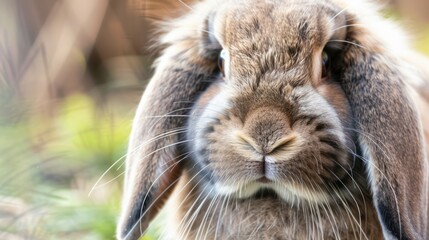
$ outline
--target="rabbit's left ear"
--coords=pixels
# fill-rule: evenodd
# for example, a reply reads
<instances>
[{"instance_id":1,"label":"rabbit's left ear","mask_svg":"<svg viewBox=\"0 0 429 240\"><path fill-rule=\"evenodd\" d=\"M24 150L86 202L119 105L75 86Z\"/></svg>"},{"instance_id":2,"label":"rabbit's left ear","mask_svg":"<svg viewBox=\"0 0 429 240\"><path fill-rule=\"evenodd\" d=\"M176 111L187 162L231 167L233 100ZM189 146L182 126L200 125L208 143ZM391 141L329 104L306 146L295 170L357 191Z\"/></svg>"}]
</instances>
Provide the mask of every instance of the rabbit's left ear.
<instances>
[{"instance_id":1,"label":"rabbit's left ear","mask_svg":"<svg viewBox=\"0 0 429 240\"><path fill-rule=\"evenodd\" d=\"M126 161L125 184L125 190L123 195L121 216L117 229L117 238L125 240L139 239L168 198L181 175L183 162L189 154L183 147L184 141L181 137L186 131L186 120L198 95L203 92L217 73L216 55L213 50L212 42L208 41L208 35L206 15L202 14L177 20L173 25L162 41L165 45L165 49L158 60L155 72L143 95L134 120Z\"/></svg>"},{"instance_id":2,"label":"rabbit's left ear","mask_svg":"<svg viewBox=\"0 0 429 240\"><path fill-rule=\"evenodd\" d=\"M420 120L415 106L411 99L406 83L407 75L402 69L399 61L389 51L385 49L382 41L377 39L374 35L358 24L350 24L348 30L346 41L351 44L346 44L342 58L341 81L344 90L351 106L355 121L355 127L359 137L358 140L369 177L369 183L373 198L385 239L429 239L427 222L428 206L428 170L424 148L424 143Z\"/></svg>"}]
</instances>

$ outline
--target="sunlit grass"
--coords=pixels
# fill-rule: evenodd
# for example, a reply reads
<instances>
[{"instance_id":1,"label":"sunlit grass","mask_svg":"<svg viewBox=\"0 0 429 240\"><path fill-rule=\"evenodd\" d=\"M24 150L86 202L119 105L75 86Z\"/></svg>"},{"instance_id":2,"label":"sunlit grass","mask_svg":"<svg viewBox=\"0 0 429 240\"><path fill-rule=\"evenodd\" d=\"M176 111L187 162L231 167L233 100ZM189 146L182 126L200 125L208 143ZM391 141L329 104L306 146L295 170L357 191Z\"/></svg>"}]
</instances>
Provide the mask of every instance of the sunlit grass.
<instances>
[{"instance_id":1,"label":"sunlit grass","mask_svg":"<svg viewBox=\"0 0 429 240\"><path fill-rule=\"evenodd\" d=\"M415 45L417 49L428 56L429 56L429 26L425 31L421 32L417 38L416 44Z\"/></svg>"},{"instance_id":2,"label":"sunlit grass","mask_svg":"<svg viewBox=\"0 0 429 240\"><path fill-rule=\"evenodd\" d=\"M0 151L3 153L0 158L2 178L0 188L0 212L2 217L0 221L0 238L16 236L38 239L71 239L75 238L86 239L114 239L116 222L119 210L124 166L119 164L106 174L89 197L88 195L100 176L118 159L125 153L128 135L130 131L131 115L123 116L101 110L88 95L73 95L59 104L57 113L53 116L40 115L23 111L19 116L3 111L0 128Z\"/></svg>"}]
</instances>

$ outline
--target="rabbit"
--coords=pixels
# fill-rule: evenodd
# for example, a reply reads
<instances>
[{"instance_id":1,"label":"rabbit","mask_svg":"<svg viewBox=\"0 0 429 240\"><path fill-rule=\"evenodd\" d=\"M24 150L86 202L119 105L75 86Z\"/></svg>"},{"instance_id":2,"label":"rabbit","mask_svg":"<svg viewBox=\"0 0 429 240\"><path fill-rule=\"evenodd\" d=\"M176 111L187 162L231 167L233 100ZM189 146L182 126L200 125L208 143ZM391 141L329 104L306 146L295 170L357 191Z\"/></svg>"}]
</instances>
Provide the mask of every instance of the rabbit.
<instances>
[{"instance_id":1,"label":"rabbit","mask_svg":"<svg viewBox=\"0 0 429 240\"><path fill-rule=\"evenodd\" d=\"M167 215L163 238L170 239L428 239L428 172L429 112L428 75L424 71L424 59L409 49L405 35L396 25L382 18L376 6L365 1L347 0L204 0L188 6L189 12L165 25L165 33L159 43L164 49L156 63L156 69L141 99L133 124L126 161L125 183L121 214L117 229L117 239L139 239L161 208L165 206Z\"/></svg>"}]
</instances>

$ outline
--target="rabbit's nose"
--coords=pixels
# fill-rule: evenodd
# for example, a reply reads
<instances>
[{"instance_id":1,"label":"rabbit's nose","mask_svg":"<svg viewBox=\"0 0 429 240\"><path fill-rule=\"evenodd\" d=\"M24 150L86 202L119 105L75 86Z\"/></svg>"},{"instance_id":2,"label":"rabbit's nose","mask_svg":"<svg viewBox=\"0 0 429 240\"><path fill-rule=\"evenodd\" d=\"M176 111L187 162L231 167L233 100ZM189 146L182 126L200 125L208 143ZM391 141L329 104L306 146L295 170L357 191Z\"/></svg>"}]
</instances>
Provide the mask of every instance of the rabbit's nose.
<instances>
[{"instance_id":1,"label":"rabbit's nose","mask_svg":"<svg viewBox=\"0 0 429 240\"><path fill-rule=\"evenodd\" d=\"M245 135L243 135L239 134L238 136L241 141L242 142L247 145L251 147L252 149L258 153L263 156L264 161L265 163L265 156L267 156L280 149L285 148L289 145L291 145L297 137L297 136L294 132L290 132L290 133L286 135L267 145L262 145L264 144L259 143L252 138Z\"/></svg>"},{"instance_id":2,"label":"rabbit's nose","mask_svg":"<svg viewBox=\"0 0 429 240\"><path fill-rule=\"evenodd\" d=\"M248 137L244 140L255 149L259 153L263 155L267 155L279 148L289 143L294 137L294 133L291 129L290 125L290 121L287 115L279 109L267 107L261 107L251 111L247 115L244 126L244 131Z\"/></svg>"}]
</instances>

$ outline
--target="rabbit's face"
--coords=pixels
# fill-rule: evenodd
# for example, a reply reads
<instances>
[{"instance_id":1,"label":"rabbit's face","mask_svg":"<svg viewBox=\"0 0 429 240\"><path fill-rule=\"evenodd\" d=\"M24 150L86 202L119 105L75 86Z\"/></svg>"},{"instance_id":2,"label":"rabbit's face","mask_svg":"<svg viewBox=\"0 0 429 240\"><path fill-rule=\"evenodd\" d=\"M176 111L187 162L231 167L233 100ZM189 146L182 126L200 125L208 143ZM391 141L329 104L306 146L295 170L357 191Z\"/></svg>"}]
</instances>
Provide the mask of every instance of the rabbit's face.
<instances>
[{"instance_id":1,"label":"rabbit's face","mask_svg":"<svg viewBox=\"0 0 429 240\"><path fill-rule=\"evenodd\" d=\"M208 37L210 44L220 46L220 72L217 81L199 97L189 122L188 143L194 162L190 169L203 178L207 178L217 194L242 198L250 197L262 189L270 189L286 200L304 199L314 202L325 202L331 199L333 189L340 189L348 180L353 167L353 158L351 152L355 150L353 144L354 137L349 130L351 122L349 105L344 93L335 78L335 71L329 67L337 54L341 54L341 47L338 43L344 40L346 19L336 15L341 9L322 2L293 3L295 1L285 1L269 4L254 0L254 4L242 4L238 3L224 11L220 8L207 23Z\"/></svg>"}]
</instances>

